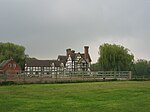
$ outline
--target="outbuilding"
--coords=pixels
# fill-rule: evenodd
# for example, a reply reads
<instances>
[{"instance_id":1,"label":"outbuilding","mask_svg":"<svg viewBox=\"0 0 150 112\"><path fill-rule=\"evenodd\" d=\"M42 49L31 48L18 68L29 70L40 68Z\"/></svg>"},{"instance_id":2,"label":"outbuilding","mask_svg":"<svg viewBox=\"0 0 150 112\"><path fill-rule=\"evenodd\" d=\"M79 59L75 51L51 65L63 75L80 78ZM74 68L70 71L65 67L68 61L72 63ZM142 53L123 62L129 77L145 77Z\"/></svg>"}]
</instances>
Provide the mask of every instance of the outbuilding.
<instances>
[{"instance_id":1,"label":"outbuilding","mask_svg":"<svg viewBox=\"0 0 150 112\"><path fill-rule=\"evenodd\" d=\"M9 78L17 76L16 75L21 73L21 67L17 64L15 60L11 58L12 59L2 61L0 64L0 74L3 75L7 76Z\"/></svg>"}]
</instances>

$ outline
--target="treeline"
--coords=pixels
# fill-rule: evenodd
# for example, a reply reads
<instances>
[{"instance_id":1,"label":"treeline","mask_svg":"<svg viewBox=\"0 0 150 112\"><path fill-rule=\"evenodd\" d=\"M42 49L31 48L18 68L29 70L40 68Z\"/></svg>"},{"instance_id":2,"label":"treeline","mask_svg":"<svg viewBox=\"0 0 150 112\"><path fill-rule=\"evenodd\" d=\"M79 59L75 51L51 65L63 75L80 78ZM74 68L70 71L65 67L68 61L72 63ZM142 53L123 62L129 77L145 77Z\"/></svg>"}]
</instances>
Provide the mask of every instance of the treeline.
<instances>
[{"instance_id":1,"label":"treeline","mask_svg":"<svg viewBox=\"0 0 150 112\"><path fill-rule=\"evenodd\" d=\"M134 60L134 56L130 51L130 50L122 46L114 44L110 44L106 43L102 45L99 48L99 57L97 63L93 64L92 63L91 70L96 71L133 71L131 72L135 75L150 75L150 61L144 60L141 59L136 61Z\"/></svg>"},{"instance_id":2,"label":"treeline","mask_svg":"<svg viewBox=\"0 0 150 112\"><path fill-rule=\"evenodd\" d=\"M133 73L133 74L138 75L150 75L150 61L148 61L143 59L139 59L141 60L137 60L134 64L134 69L132 69Z\"/></svg>"}]
</instances>

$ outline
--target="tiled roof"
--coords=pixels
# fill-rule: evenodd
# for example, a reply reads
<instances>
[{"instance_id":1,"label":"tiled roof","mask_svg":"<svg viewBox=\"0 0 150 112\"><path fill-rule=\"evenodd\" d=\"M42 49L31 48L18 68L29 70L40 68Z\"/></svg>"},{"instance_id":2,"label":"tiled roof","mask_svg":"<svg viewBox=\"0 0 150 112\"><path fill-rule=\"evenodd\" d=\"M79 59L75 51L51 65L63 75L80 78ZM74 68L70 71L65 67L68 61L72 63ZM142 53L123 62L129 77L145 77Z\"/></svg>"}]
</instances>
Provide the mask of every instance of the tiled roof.
<instances>
[{"instance_id":1,"label":"tiled roof","mask_svg":"<svg viewBox=\"0 0 150 112\"><path fill-rule=\"evenodd\" d=\"M88 59L90 63L92 61L90 55L88 53ZM81 54L81 57L85 59L85 54L83 54L85 53Z\"/></svg>"},{"instance_id":2,"label":"tiled roof","mask_svg":"<svg viewBox=\"0 0 150 112\"><path fill-rule=\"evenodd\" d=\"M5 60L1 63L0 64L0 68L4 67L7 63L8 63L13 59L8 59L10 60Z\"/></svg>"},{"instance_id":3,"label":"tiled roof","mask_svg":"<svg viewBox=\"0 0 150 112\"><path fill-rule=\"evenodd\" d=\"M63 61L53 60L49 60L50 65L52 66L53 63L55 67L61 67L61 63L65 64L64 63Z\"/></svg>"},{"instance_id":4,"label":"tiled roof","mask_svg":"<svg viewBox=\"0 0 150 112\"><path fill-rule=\"evenodd\" d=\"M81 55L82 58L85 59L85 54L83 52L82 54L78 53L71 53L70 56L72 60L75 60L77 56L77 55ZM68 57L63 55L59 55L57 59L57 60L61 61L65 61L66 62ZM88 56L89 62L91 62L91 59L89 53Z\"/></svg>"},{"instance_id":5,"label":"tiled roof","mask_svg":"<svg viewBox=\"0 0 150 112\"><path fill-rule=\"evenodd\" d=\"M67 56L63 55L59 55L57 59L57 60L62 61L66 61L67 60Z\"/></svg>"},{"instance_id":6,"label":"tiled roof","mask_svg":"<svg viewBox=\"0 0 150 112\"><path fill-rule=\"evenodd\" d=\"M60 67L62 62L63 64L64 62L65 61L51 60L42 60L28 59L30 60L27 59L25 63L27 65L25 66L32 67L38 67L36 66L41 67L51 67L52 65L53 63L55 67Z\"/></svg>"},{"instance_id":7,"label":"tiled roof","mask_svg":"<svg viewBox=\"0 0 150 112\"><path fill-rule=\"evenodd\" d=\"M29 66L44 66L45 67L50 66L49 60L40 60L30 59L26 59L25 65L26 63L28 67Z\"/></svg>"},{"instance_id":8,"label":"tiled roof","mask_svg":"<svg viewBox=\"0 0 150 112\"><path fill-rule=\"evenodd\" d=\"M75 60L77 53L71 53L70 55L72 60Z\"/></svg>"}]
</instances>

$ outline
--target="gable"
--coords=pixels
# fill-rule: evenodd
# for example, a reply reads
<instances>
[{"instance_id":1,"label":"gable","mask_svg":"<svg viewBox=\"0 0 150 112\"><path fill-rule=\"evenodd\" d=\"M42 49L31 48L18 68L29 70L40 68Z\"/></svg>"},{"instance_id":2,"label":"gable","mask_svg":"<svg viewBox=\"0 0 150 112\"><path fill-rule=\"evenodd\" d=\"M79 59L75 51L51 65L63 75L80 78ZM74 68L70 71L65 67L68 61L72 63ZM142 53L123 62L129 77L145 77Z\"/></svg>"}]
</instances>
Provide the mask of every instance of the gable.
<instances>
[{"instance_id":1,"label":"gable","mask_svg":"<svg viewBox=\"0 0 150 112\"><path fill-rule=\"evenodd\" d=\"M4 60L0 65L0 69L3 70L21 70L21 67L12 59L8 59L10 60Z\"/></svg>"},{"instance_id":2,"label":"gable","mask_svg":"<svg viewBox=\"0 0 150 112\"><path fill-rule=\"evenodd\" d=\"M78 61L79 64L86 63L88 62L83 58L80 58Z\"/></svg>"}]
</instances>

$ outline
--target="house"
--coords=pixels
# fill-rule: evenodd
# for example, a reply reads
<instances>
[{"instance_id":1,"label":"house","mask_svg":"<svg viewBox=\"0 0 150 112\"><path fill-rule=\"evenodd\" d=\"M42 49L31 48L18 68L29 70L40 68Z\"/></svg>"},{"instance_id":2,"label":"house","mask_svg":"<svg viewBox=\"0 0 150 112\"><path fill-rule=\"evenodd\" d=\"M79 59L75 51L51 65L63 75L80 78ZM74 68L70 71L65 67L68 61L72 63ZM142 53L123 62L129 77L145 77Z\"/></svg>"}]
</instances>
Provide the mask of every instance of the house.
<instances>
[{"instance_id":1,"label":"house","mask_svg":"<svg viewBox=\"0 0 150 112\"><path fill-rule=\"evenodd\" d=\"M34 74L32 75L39 74L61 74L73 72L84 71L90 71L90 69L91 61L92 61L90 56L89 53L89 48L88 46L84 46L84 53L78 53L80 52L76 53L74 50L68 49L66 51L66 55L59 55L57 59L58 60L44 60L30 59L26 59L25 66L25 73L28 74Z\"/></svg>"},{"instance_id":2,"label":"house","mask_svg":"<svg viewBox=\"0 0 150 112\"><path fill-rule=\"evenodd\" d=\"M16 63L14 59L8 59L10 60L5 60L1 63L0 64L0 74L4 74L8 76L13 76L18 74L21 73L21 67Z\"/></svg>"},{"instance_id":3,"label":"house","mask_svg":"<svg viewBox=\"0 0 150 112\"><path fill-rule=\"evenodd\" d=\"M29 74L27 75L31 74L36 75L45 74L49 75L50 74L59 74L64 71L64 67L65 63L63 61L51 60L43 60L31 59L27 59L25 63L25 74Z\"/></svg>"},{"instance_id":4,"label":"house","mask_svg":"<svg viewBox=\"0 0 150 112\"><path fill-rule=\"evenodd\" d=\"M64 61L66 62L65 67L66 71L90 71L90 69L91 61L92 61L90 56L89 53L89 48L88 46L84 46L84 53L79 53L81 52L76 53L74 50L68 49L66 51L66 55L62 55L58 56L57 60L60 61Z\"/></svg>"}]
</instances>

